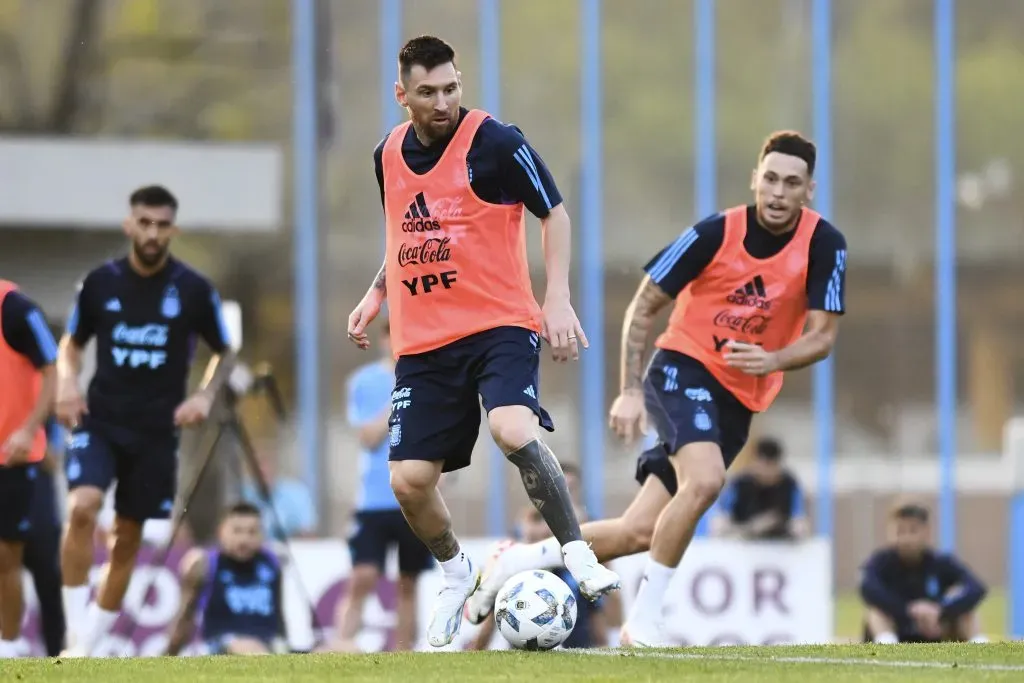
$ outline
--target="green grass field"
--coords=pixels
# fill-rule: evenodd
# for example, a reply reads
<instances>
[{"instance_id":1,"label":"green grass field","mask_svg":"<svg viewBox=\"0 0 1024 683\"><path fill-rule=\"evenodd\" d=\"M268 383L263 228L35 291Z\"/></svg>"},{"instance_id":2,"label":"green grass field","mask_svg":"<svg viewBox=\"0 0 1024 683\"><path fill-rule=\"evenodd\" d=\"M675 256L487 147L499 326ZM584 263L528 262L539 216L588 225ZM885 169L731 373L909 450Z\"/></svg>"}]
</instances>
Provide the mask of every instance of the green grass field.
<instances>
[{"instance_id":1,"label":"green grass field","mask_svg":"<svg viewBox=\"0 0 1024 683\"><path fill-rule=\"evenodd\" d=\"M468 681L647 681L756 682L826 681L830 683L930 681L1007 682L1024 680L1024 643L1001 643L985 645L895 646L852 645L848 646L696 649L669 651L600 651L580 653L558 652L536 653L502 651L498 652L347 655L298 655L246 658L217 657L73 660L9 660L0 663L0 677L5 681L33 682L172 683L259 683L265 681L291 681L302 683L349 681L398 681L405 683Z\"/></svg>"}]
</instances>

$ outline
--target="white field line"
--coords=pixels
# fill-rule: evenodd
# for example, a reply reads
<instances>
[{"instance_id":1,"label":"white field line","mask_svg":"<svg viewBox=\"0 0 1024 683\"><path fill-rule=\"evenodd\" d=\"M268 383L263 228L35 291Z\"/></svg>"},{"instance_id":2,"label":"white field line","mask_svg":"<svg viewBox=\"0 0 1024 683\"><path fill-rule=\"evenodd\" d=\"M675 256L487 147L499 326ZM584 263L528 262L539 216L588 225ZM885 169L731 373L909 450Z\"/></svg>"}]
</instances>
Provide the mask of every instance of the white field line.
<instances>
[{"instance_id":1,"label":"white field line","mask_svg":"<svg viewBox=\"0 0 1024 683\"><path fill-rule=\"evenodd\" d=\"M1024 664L995 664L929 661L818 657L804 656L762 656L721 654L709 653L704 654L688 653L654 652L635 649L630 650L620 649L574 649L559 652L606 656L616 656L661 659L732 662L754 662L762 664L810 664L844 666L932 669L959 669L975 671L1003 671L1024 672Z\"/></svg>"}]
</instances>

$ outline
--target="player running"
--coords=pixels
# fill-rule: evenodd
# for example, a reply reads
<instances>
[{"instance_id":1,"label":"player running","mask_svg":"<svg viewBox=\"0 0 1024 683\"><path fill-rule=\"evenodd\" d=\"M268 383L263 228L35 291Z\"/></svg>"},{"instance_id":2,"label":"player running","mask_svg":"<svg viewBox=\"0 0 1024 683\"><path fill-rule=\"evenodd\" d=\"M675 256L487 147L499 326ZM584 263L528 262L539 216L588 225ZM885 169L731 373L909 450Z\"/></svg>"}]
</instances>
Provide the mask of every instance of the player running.
<instances>
[{"instance_id":1,"label":"player running","mask_svg":"<svg viewBox=\"0 0 1024 683\"><path fill-rule=\"evenodd\" d=\"M228 508L219 526L217 547L210 549L194 548L184 556L181 563L182 593L179 611L172 625L167 654L177 656L193 636L198 614L202 638L210 654L256 655L282 651L285 632L282 604L282 572L277 553L265 547L260 509L249 503L239 503Z\"/></svg>"},{"instance_id":2,"label":"player running","mask_svg":"<svg viewBox=\"0 0 1024 683\"><path fill-rule=\"evenodd\" d=\"M539 403L538 365L542 338L550 342L556 362L578 358L578 344L588 344L569 297L570 221L548 170L517 128L499 122L484 112L460 107L462 87L453 49L439 38L424 36L409 41L400 52L396 99L409 113L411 120L395 128L374 151L386 222L386 259L373 284L348 319L348 336L363 349L370 347L366 329L387 299L396 367L389 431L391 484L407 521L443 568L444 580L428 628L428 641L437 648L450 643L459 630L464 604L479 584L479 570L462 551L452 530L450 515L436 487L440 474L468 466L480 426L479 394L482 398L492 436L519 471L528 494L557 538L567 567L590 600L618 586L619 577L601 566L582 537L564 477L551 450L541 441L538 425L552 432L553 421ZM548 285L543 308L533 297L525 246L524 206L543 222Z\"/></svg>"},{"instance_id":3,"label":"player running","mask_svg":"<svg viewBox=\"0 0 1024 683\"><path fill-rule=\"evenodd\" d=\"M18 290L14 283L0 279L0 415L0 659L17 657L24 606L22 576L25 544L31 529L33 501L39 465L45 457L47 444L44 425L51 411L55 394L57 345L38 306Z\"/></svg>"},{"instance_id":4,"label":"player running","mask_svg":"<svg viewBox=\"0 0 1024 683\"><path fill-rule=\"evenodd\" d=\"M827 357L835 342L840 317L844 312L846 244L843 234L805 204L813 198L816 149L812 142L793 132L776 132L764 142L752 180L756 203L727 210L695 224L645 265L646 274L625 315L622 339L620 393L612 405L609 422L616 433L630 442L645 430L648 418L653 419L659 442L639 457L636 477L643 487L622 517L585 524L582 531L601 561L650 550L643 581L622 630L622 644L642 646L666 644L660 624L662 598L701 517L719 496L728 468L746 442L752 415L767 410L781 389L784 372L806 367ZM513 547L498 557L481 587L467 603L467 619L477 624L492 611L495 594L507 578L520 570L559 566L554 544L550 541ZM643 365L650 332L657 314L675 299L677 303L645 374Z\"/></svg>"},{"instance_id":5,"label":"player running","mask_svg":"<svg viewBox=\"0 0 1024 683\"><path fill-rule=\"evenodd\" d=\"M131 243L128 256L91 270L82 283L60 347L58 363L57 417L72 429L64 463L68 484L68 521L62 549L62 569L70 656L88 656L116 621L141 546L143 523L148 519L168 519L173 509L177 480L177 452L180 428L200 423L207 417L213 400L229 374L233 360L218 293L207 279L170 255L170 243L179 231L175 221L179 202L164 187L152 186L139 189L129 197L130 213L122 226ZM110 559L99 585L95 604L89 607L88 572L93 563L93 540L96 521L105 493L117 479ZM186 385L197 335L202 337L214 353L201 388L186 399ZM82 351L91 337L96 336L96 370L84 402L78 388Z\"/></svg>"}]
</instances>

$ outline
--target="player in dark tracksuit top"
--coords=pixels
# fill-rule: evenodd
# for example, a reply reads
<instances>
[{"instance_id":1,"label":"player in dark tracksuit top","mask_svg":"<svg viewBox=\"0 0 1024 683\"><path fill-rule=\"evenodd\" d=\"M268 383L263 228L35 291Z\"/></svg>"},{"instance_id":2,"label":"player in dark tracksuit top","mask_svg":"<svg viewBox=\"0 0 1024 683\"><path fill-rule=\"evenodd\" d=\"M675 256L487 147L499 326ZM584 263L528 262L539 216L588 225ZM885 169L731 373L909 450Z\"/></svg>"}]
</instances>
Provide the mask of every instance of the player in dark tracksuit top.
<instances>
[{"instance_id":1,"label":"player in dark tracksuit top","mask_svg":"<svg viewBox=\"0 0 1024 683\"><path fill-rule=\"evenodd\" d=\"M929 513L924 507L912 503L898 506L890 516L890 534L893 544L875 551L861 569L860 593L865 605L864 641L876 643L961 641L988 642L980 631L976 611L986 594L986 588L967 566L952 555L936 551L929 545Z\"/></svg>"},{"instance_id":2,"label":"player in dark tracksuit top","mask_svg":"<svg viewBox=\"0 0 1024 683\"><path fill-rule=\"evenodd\" d=\"M267 654L277 649L277 643L284 635L282 601L282 571L277 555L264 546L260 510L250 503L239 503L228 509L219 528L217 546L212 549L197 548L186 554L181 563L182 596L179 612L171 630L167 654L178 655L190 639L198 619L201 625L201 636L210 654Z\"/></svg>"},{"instance_id":3,"label":"player in dark tracksuit top","mask_svg":"<svg viewBox=\"0 0 1024 683\"><path fill-rule=\"evenodd\" d=\"M170 255L170 244L176 233L177 199L162 186L139 188L129 199L130 213L123 225L131 244L128 256L95 268L83 280L60 347L57 417L72 429L64 461L69 489L67 530L62 551L65 609L68 622L69 656L88 656L116 620L133 571L146 519L167 519L173 510L177 480L177 452L180 428L201 423L207 416L214 398L230 372L233 357L217 291L205 277ZM103 496L117 479L110 560L92 609L88 608L88 573L93 561L93 535ZM199 336L214 353L201 389L186 398L187 380ZM96 340L96 370L84 402L78 388L82 350L93 336Z\"/></svg>"}]
</instances>

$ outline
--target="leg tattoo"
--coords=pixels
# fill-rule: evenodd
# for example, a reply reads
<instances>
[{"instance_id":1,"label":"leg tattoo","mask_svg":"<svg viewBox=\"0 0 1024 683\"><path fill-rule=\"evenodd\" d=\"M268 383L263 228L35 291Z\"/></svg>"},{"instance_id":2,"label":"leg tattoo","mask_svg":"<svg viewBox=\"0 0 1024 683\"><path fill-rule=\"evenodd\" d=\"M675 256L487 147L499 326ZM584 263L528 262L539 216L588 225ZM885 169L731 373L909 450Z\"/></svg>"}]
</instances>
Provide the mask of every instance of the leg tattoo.
<instances>
[{"instance_id":1,"label":"leg tattoo","mask_svg":"<svg viewBox=\"0 0 1024 683\"><path fill-rule=\"evenodd\" d=\"M548 525L553 535L563 546L569 542L582 540L580 527L566 483L564 475L552 451L540 440L536 439L508 454L507 458L519 469L527 494Z\"/></svg>"},{"instance_id":2,"label":"leg tattoo","mask_svg":"<svg viewBox=\"0 0 1024 683\"><path fill-rule=\"evenodd\" d=\"M423 542L438 562L444 562L453 559L460 551L460 545L453 533L450 522L449 522L441 533L434 537L427 539L423 539Z\"/></svg>"}]
</instances>

